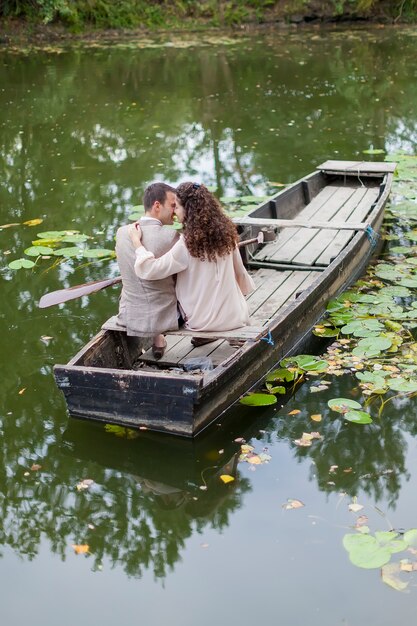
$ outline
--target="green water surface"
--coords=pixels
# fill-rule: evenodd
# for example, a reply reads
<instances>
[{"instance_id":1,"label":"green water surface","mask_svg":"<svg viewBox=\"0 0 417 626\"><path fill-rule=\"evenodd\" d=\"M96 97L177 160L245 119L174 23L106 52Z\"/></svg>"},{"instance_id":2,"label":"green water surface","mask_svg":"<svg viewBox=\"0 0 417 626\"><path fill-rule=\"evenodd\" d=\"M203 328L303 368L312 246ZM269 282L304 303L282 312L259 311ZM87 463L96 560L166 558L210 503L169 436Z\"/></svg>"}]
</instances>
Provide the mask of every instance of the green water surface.
<instances>
[{"instance_id":1,"label":"green water surface","mask_svg":"<svg viewBox=\"0 0 417 626\"><path fill-rule=\"evenodd\" d=\"M36 303L44 292L118 274L115 261L80 264L69 260L50 269L47 260L33 270L9 271L8 262L19 257L41 231L75 229L92 236L95 246L113 248L115 231L141 199L145 186L156 179L175 184L191 178L216 187L220 196L275 193L278 183L291 183L327 159L363 159L366 149L417 151L416 30L384 29L267 33L216 45L138 47L136 42L121 46L28 52L0 51L0 225L21 224L1 229L0 391L1 621L6 626L136 625L211 626L267 624L326 626L383 626L415 622L417 578L412 578L406 594L382 584L378 570L360 569L351 564L341 541L357 518L347 507L356 496L373 531L417 527L416 400L397 399L373 425L362 427L339 420L327 408L329 398L342 397L353 387L348 376L335 379L328 391L312 394L307 383L284 408L251 409L239 407L195 443L141 434L136 439L122 439L96 425L69 420L52 375L53 363L65 363L117 309L118 287L51 309L39 310ZM271 456L270 462L255 466L239 460L240 437ZM307 448L296 447L294 440L317 429L324 439ZM282 508L290 497L306 505L293 511ZM23 226L23 220L43 219L40 226ZM235 481L224 485L219 475L234 475ZM75 554L73 546L88 546L87 554ZM322 414L321 423L312 423L310 414ZM76 487L85 479L94 481L84 489Z\"/></svg>"}]
</instances>

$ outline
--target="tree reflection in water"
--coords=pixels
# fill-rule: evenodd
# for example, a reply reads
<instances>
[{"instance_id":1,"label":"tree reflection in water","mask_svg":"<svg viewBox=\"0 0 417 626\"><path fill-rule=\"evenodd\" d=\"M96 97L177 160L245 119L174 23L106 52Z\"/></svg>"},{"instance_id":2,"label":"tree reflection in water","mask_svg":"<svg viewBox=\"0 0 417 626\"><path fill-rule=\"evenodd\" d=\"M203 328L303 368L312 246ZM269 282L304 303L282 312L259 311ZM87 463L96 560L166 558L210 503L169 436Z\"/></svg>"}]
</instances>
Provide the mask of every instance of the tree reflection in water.
<instances>
[{"instance_id":1,"label":"tree reflection in water","mask_svg":"<svg viewBox=\"0 0 417 626\"><path fill-rule=\"evenodd\" d=\"M311 478L323 492L366 492L377 502L385 497L392 506L398 498L401 479L409 477L405 468L406 432L415 435L414 400L387 408L380 421L367 428L344 423L327 409L328 398L346 395L346 379L334 380L329 392L310 396L307 384L298 391L295 402L304 412L294 417L268 410L238 409L239 429L228 426L221 437L182 447L177 442L158 451L157 443L120 440L91 425L68 423L63 400L52 380L52 364L67 361L117 309L117 288L51 310L39 311L36 303L44 292L117 274L116 264L92 263L77 270L71 260L52 270L13 273L5 267L9 260L20 257L39 231L72 228L95 235L98 246L109 247L119 224L125 222L132 206L140 203L143 190L151 180L163 179L174 184L190 176L216 186L220 195L274 190L271 182L291 183L327 158L362 158L362 150L373 145L416 149L416 81L408 80L415 53L413 37L387 30L373 33L328 33L269 35L231 47L176 49L70 51L57 55L45 52L21 56L1 52L0 219L0 225L40 217L45 220L39 228L13 227L1 230L4 259L2 276L1 357L0 475L1 543L26 558L34 558L45 536L53 552L65 558L70 544L90 544L94 568L107 558L135 577L152 568L156 577L164 577L180 557L187 539L206 528L225 529L252 486L237 468L236 481L225 486L217 477L221 467L235 458L240 446L232 441L243 434L248 441L261 429L264 442L287 441L298 461L314 460ZM322 413L319 429L324 439L303 450L292 442L310 427L308 414ZM77 492L76 484L87 477L96 481L87 491ZM33 462L43 465L40 471L30 470Z\"/></svg>"}]
</instances>

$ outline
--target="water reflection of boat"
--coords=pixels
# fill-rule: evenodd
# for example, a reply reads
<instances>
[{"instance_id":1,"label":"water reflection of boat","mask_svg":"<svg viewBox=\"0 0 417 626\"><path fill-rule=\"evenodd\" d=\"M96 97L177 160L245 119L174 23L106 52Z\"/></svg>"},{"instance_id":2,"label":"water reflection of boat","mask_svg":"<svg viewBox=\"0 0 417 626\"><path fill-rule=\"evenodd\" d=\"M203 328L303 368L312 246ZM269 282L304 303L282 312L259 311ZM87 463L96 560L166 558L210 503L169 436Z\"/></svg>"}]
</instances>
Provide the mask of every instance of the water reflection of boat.
<instances>
[{"instance_id":1,"label":"water reflection of boat","mask_svg":"<svg viewBox=\"0 0 417 626\"><path fill-rule=\"evenodd\" d=\"M238 475L238 465L242 442L248 441L258 433L261 426L267 427L271 420L270 412L254 422L250 415L250 410L243 408L245 425L242 429L242 412L232 411L227 430L211 429L203 436L192 440L168 435L164 437L148 431L141 432L120 428L114 431L93 425L94 431L86 438L85 425L77 421L71 421L63 436L63 448L67 454L88 464L92 462L104 469L106 474L117 474L134 480L143 494L159 508L168 509L185 508L191 517L204 517L210 511L217 509L226 498L235 502L238 494L251 488L247 479ZM227 486L219 477L223 475L231 476L235 482ZM95 469L94 474L101 474ZM94 446L90 445L93 438Z\"/></svg>"},{"instance_id":2,"label":"water reflection of boat","mask_svg":"<svg viewBox=\"0 0 417 626\"><path fill-rule=\"evenodd\" d=\"M248 299L252 326L215 335L219 338L216 342L194 349L190 342L190 331L178 331L167 336L168 347L162 360L156 363L149 352L142 353L142 346L130 339L111 321L66 365L55 365L55 380L65 395L69 411L73 416L187 436L195 436L221 414L246 391L258 382L277 361L287 355L306 348L311 340L310 330L323 313L328 300L351 284L365 269L375 249L376 235L382 223L384 207L388 197L395 167L393 163L327 161L313 173L287 188L239 220L243 238L251 238L264 226L280 229L276 242L246 250L246 263L253 271L257 288ZM187 365L194 357L212 366L210 370L187 371ZM230 345L229 339L240 340L240 345Z\"/></svg>"}]
</instances>

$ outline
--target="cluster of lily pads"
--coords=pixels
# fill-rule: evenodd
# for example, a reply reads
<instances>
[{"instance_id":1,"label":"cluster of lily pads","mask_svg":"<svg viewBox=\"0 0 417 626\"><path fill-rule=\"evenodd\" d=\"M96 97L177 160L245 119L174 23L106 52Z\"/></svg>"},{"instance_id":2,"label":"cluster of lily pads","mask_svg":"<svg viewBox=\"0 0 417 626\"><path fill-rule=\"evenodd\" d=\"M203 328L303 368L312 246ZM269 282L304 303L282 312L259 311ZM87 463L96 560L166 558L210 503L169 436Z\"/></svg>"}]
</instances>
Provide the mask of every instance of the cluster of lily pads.
<instances>
[{"instance_id":1,"label":"cluster of lily pads","mask_svg":"<svg viewBox=\"0 0 417 626\"><path fill-rule=\"evenodd\" d=\"M93 260L101 260L115 258L115 250L103 248L92 248L84 244L93 238L76 230L62 230L60 231L46 231L37 233L37 239L32 241L32 245L24 250L25 257L19 258L14 260L8 264L9 268L13 270L33 268L40 261L45 259L50 260L51 258L59 262L63 260L73 258Z\"/></svg>"},{"instance_id":2,"label":"cluster of lily pads","mask_svg":"<svg viewBox=\"0 0 417 626\"><path fill-rule=\"evenodd\" d=\"M369 529L366 525L357 527L358 532L344 534L343 545L348 553L351 563L358 567L366 569L381 569L381 577L384 582L399 592L408 588L409 581L403 581L399 576L404 572L410 573L417 570L417 529L413 528L401 534L395 530L383 531L377 531L372 535ZM392 561L392 555L403 552L407 553L398 561Z\"/></svg>"},{"instance_id":3,"label":"cluster of lily pads","mask_svg":"<svg viewBox=\"0 0 417 626\"><path fill-rule=\"evenodd\" d=\"M336 338L326 354L319 357L301 355L280 361L280 368L268 374L264 381L264 393L251 394L240 400L244 404L254 406L276 404L277 395L287 393L308 376L355 374L367 404L380 397L380 412L387 401L396 395L411 395L417 392L417 342L414 338L417 333L417 302L414 298L414 291L417 287L417 246L412 243L417 240L417 230L410 227L413 220L417 223L417 193L414 188L417 181L417 157L399 154L390 156L390 160L397 160L401 183L396 184L395 195L388 211L387 239L390 245L388 252L375 266L371 266L366 277L349 290L329 302L325 317L314 329L314 334L324 338ZM339 406L344 419L360 424L369 424L372 419L359 403L353 400L336 398L328 402L331 409ZM399 240L402 245L392 245ZM386 393L388 399L382 399Z\"/></svg>"}]
</instances>

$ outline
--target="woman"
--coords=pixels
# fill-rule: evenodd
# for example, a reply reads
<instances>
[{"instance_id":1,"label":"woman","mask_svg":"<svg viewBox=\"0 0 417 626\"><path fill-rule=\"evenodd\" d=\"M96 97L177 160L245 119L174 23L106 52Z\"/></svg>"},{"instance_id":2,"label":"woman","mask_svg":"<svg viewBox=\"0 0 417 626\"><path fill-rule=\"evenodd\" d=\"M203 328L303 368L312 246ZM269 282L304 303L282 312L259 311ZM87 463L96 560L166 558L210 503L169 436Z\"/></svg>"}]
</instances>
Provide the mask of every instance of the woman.
<instances>
[{"instance_id":1,"label":"woman","mask_svg":"<svg viewBox=\"0 0 417 626\"><path fill-rule=\"evenodd\" d=\"M249 324L249 312L244 296L252 292L256 286L244 267L237 247L238 237L235 225L224 213L218 201L204 185L188 182L180 184L176 191L177 199L176 216L183 225L183 233L178 241L169 252L157 259L142 246L140 229L135 224L130 227L130 235L136 250L135 272L140 278L150 280L160 279L176 274L176 294L185 322L186 328L200 332L231 330ZM199 345L208 342L194 339L192 344Z\"/></svg>"}]
</instances>

